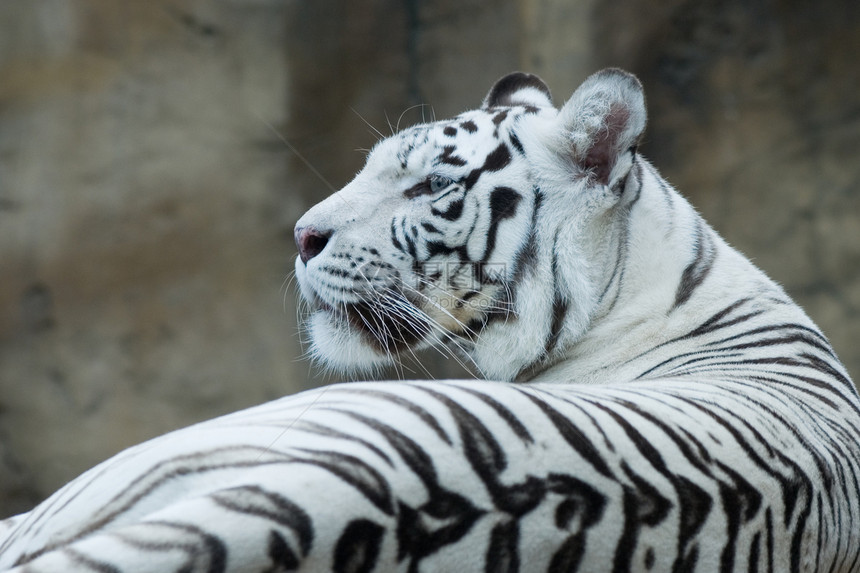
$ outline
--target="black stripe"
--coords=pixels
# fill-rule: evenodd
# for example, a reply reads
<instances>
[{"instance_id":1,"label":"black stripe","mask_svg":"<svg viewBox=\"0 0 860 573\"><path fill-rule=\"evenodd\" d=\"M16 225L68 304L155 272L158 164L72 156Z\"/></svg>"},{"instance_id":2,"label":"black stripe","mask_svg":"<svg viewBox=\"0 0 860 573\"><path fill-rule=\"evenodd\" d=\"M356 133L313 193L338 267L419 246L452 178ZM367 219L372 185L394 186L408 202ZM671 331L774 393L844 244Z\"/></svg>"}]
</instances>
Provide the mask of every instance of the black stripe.
<instances>
[{"instance_id":1,"label":"black stripe","mask_svg":"<svg viewBox=\"0 0 860 573\"><path fill-rule=\"evenodd\" d=\"M548 573L568 573L577 571L582 557L585 550L585 535L578 533L571 536L562 543L553 556L548 569Z\"/></svg>"},{"instance_id":2,"label":"black stripe","mask_svg":"<svg viewBox=\"0 0 860 573\"><path fill-rule=\"evenodd\" d=\"M385 532L385 527L367 519L357 519L349 522L337 541L334 551L333 572L338 573L370 573L376 566Z\"/></svg>"},{"instance_id":3,"label":"black stripe","mask_svg":"<svg viewBox=\"0 0 860 573\"><path fill-rule=\"evenodd\" d=\"M841 570L847 571L855 571L860 561L860 551L855 550L855 554L850 566ZM841 531L841 526L837 533L840 534L838 538L842 538ZM850 516L850 520L853 524L854 519L852 514L852 516ZM848 531L853 532L858 529L854 528ZM851 535L849 532L849 536Z\"/></svg>"},{"instance_id":4,"label":"black stripe","mask_svg":"<svg viewBox=\"0 0 860 573\"><path fill-rule=\"evenodd\" d=\"M434 194L429 183L429 180L424 180L403 191L404 197L410 199L425 195L429 195Z\"/></svg>"},{"instance_id":5,"label":"black stripe","mask_svg":"<svg viewBox=\"0 0 860 573\"><path fill-rule=\"evenodd\" d=\"M695 400L687 400L686 403L704 413L728 431L747 457L762 471L779 482L785 510L784 515L785 526L787 527L794 513L802 492L812 491L813 487L808 477L796 463L777 450L771 450L772 454L790 469L792 474L788 476L783 475L775 470L772 463L763 460L741 434L737 427L709 408ZM774 412L768 410L767 414L784 425L795 437L806 450L812 454L817 464L821 464L819 457L815 455L815 451L807 444L792 426ZM767 440L745 420L732 411L715 404L708 404L712 407L721 409L734 418L756 437L757 441L767 445ZM764 405L758 402L757 406L767 409ZM820 474L825 475L826 471Z\"/></svg>"},{"instance_id":6,"label":"black stripe","mask_svg":"<svg viewBox=\"0 0 860 573\"><path fill-rule=\"evenodd\" d=\"M396 224L395 226L396 219L392 218L390 226L390 235L391 241L393 245L397 250L405 253L406 252L398 239L396 235Z\"/></svg>"},{"instance_id":7,"label":"black stripe","mask_svg":"<svg viewBox=\"0 0 860 573\"><path fill-rule=\"evenodd\" d=\"M790 555L791 555L791 565L790 569L793 573L801 571L801 550L806 527L805 526L812 511L812 499L807 499L798 516L798 519L792 539ZM809 496L814 488L806 479L804 484L807 497Z\"/></svg>"},{"instance_id":8,"label":"black stripe","mask_svg":"<svg viewBox=\"0 0 860 573\"><path fill-rule=\"evenodd\" d=\"M674 340L682 340L705 335L723 329L739 324L763 314L764 310L755 310L725 321L720 321L731 313L752 300L751 298L744 298L735 302L712 316L695 329L683 336Z\"/></svg>"},{"instance_id":9,"label":"black stripe","mask_svg":"<svg viewBox=\"0 0 860 573\"><path fill-rule=\"evenodd\" d=\"M555 348L569 308L568 302L560 297L559 278L559 271L557 247L559 235L558 229L553 238L551 263L552 289L554 296L552 308L552 315L550 323L550 330L544 345L545 356L548 356Z\"/></svg>"},{"instance_id":10,"label":"black stripe","mask_svg":"<svg viewBox=\"0 0 860 573\"><path fill-rule=\"evenodd\" d=\"M413 259L417 258L416 244L413 238L410 237L406 229L406 222L404 218L401 223L402 238L406 244L406 248L408 253Z\"/></svg>"},{"instance_id":11,"label":"black stripe","mask_svg":"<svg viewBox=\"0 0 860 573\"><path fill-rule=\"evenodd\" d=\"M791 470L792 474L787 477L771 471L772 465L762 460L756 455L753 459L767 473L775 477L783 487L784 504L787 509L785 517L786 526L794 511L800 491L800 481L804 482L810 491L812 487L809 478L806 473L793 459L786 456L778 449L771 447L768 441L757 428L750 424L748 420L740 416L734 411L713 403L712 408L719 408L727 415L735 419L739 425L745 427L768 452ZM819 476L824 484L826 493L831 497L831 473L819 450L819 446L813 446L791 421L762 401L741 394L736 396L737 400L745 399L753 409L759 410L781 425L792 434L798 444L808 452L816 466ZM750 393L754 390L764 393L775 399L784 400L788 396L783 392L773 391L751 383L734 382L742 388L746 387ZM829 498L830 504L834 499ZM730 431L734 434L734 427ZM796 401L795 406L799 405Z\"/></svg>"},{"instance_id":12,"label":"black stripe","mask_svg":"<svg viewBox=\"0 0 860 573\"><path fill-rule=\"evenodd\" d=\"M275 492L268 491L259 486L253 485L246 485L218 491L210 495L211 499L220 506L231 511L263 518L281 525L295 532L303 556L308 554L311 548L314 536L314 532L311 518L300 506L279 494Z\"/></svg>"},{"instance_id":13,"label":"black stripe","mask_svg":"<svg viewBox=\"0 0 860 573\"><path fill-rule=\"evenodd\" d=\"M740 526L740 510L737 506L737 501L733 495L732 489L722 482L718 485L723 505L723 511L726 521L726 538L720 558L720 573L731 573L734 563L734 553L736 549L737 538Z\"/></svg>"},{"instance_id":14,"label":"black stripe","mask_svg":"<svg viewBox=\"0 0 860 573\"><path fill-rule=\"evenodd\" d=\"M671 483L676 492L679 503L679 518L680 522L677 555L672 571L683 571L690 570L697 559L698 554L695 546L687 551L695 535L700 531L713 507L713 500L707 492L691 481L669 471L658 451L653 447L648 439L635 429L628 419L600 404L593 404L610 414L621 427L651 465ZM634 403L626 400L619 400L618 405L623 406L636 413L655 425L675 443L689 463L706 476L714 478L707 467L692 451L687 443L667 425L648 412L641 409ZM633 535L632 529L627 535Z\"/></svg>"},{"instance_id":15,"label":"black stripe","mask_svg":"<svg viewBox=\"0 0 860 573\"><path fill-rule=\"evenodd\" d=\"M461 123L460 126L461 127L465 130L470 133L475 133L478 129L477 125L472 121L468 120Z\"/></svg>"},{"instance_id":16,"label":"black stripe","mask_svg":"<svg viewBox=\"0 0 860 573\"><path fill-rule=\"evenodd\" d=\"M431 206L431 213L435 216L442 218L449 221L454 221L461 217L464 205L464 200L462 197L450 202L444 211L436 209L435 207Z\"/></svg>"},{"instance_id":17,"label":"black stripe","mask_svg":"<svg viewBox=\"0 0 860 573\"><path fill-rule=\"evenodd\" d=\"M737 301L713 315L694 329L682 335L656 345L630 359L626 363L632 362L654 351L677 342L706 335L719 330L740 324L763 314L764 310L757 310L726 320L722 320L737 310L754 299L745 298ZM669 362L673 361L676 357L672 357L641 373L636 379L640 379Z\"/></svg>"},{"instance_id":18,"label":"black stripe","mask_svg":"<svg viewBox=\"0 0 860 573\"><path fill-rule=\"evenodd\" d=\"M507 467L507 460L505 450L495 437L482 421L448 396L431 390L427 388L423 388L446 406L457 425L462 442L464 454L472 467L485 483L495 481L496 476Z\"/></svg>"},{"instance_id":19,"label":"black stripe","mask_svg":"<svg viewBox=\"0 0 860 573\"><path fill-rule=\"evenodd\" d=\"M552 353L556 346L569 309L569 303L565 300L561 298L557 290L553 300L552 311L552 316L549 334L544 344L544 355L548 356ZM555 263L555 254L553 261Z\"/></svg>"},{"instance_id":20,"label":"black stripe","mask_svg":"<svg viewBox=\"0 0 860 573\"><path fill-rule=\"evenodd\" d=\"M269 538L267 550L267 555L271 560L273 565L278 567L283 571L292 571L298 569L300 563L300 559L293 551L284 537L277 531L273 529L269 533Z\"/></svg>"},{"instance_id":21,"label":"black stripe","mask_svg":"<svg viewBox=\"0 0 860 573\"><path fill-rule=\"evenodd\" d=\"M389 456L375 445L362 438L351 434L337 430L316 422L310 422L306 420L300 420L293 426L295 429L329 438L333 438L350 442L354 442L368 449L385 461L389 466L393 467L394 465Z\"/></svg>"},{"instance_id":22,"label":"black stripe","mask_svg":"<svg viewBox=\"0 0 860 573\"><path fill-rule=\"evenodd\" d=\"M534 439L515 414L505 406L489 395L483 393L469 388L460 388L460 390L473 395L492 408L518 437L522 441L526 443L534 443Z\"/></svg>"},{"instance_id":23,"label":"black stripe","mask_svg":"<svg viewBox=\"0 0 860 573\"><path fill-rule=\"evenodd\" d=\"M71 562L88 569L100 573L123 573L120 569L106 562L97 560L86 555L78 550L70 548L64 548L63 552ZM15 566L23 564L16 562Z\"/></svg>"},{"instance_id":24,"label":"black stripe","mask_svg":"<svg viewBox=\"0 0 860 573\"><path fill-rule=\"evenodd\" d=\"M756 532L753 537L753 540L750 547L748 558L748 573L758 573L758 566L760 558L760 548L761 532Z\"/></svg>"},{"instance_id":25,"label":"black stripe","mask_svg":"<svg viewBox=\"0 0 860 573\"><path fill-rule=\"evenodd\" d=\"M666 181L659 174L653 166L649 163L644 163L648 168L650 173L655 179L663 194L668 210L673 211L674 209L674 199L672 190ZM640 167L641 170L641 161L639 161Z\"/></svg>"},{"instance_id":26,"label":"black stripe","mask_svg":"<svg viewBox=\"0 0 860 573\"><path fill-rule=\"evenodd\" d=\"M509 149L503 142L498 147L487 156L482 167L473 169L463 181L466 190L470 189L475 185L482 174L488 171L494 172L502 169L510 163L512 159Z\"/></svg>"},{"instance_id":27,"label":"black stripe","mask_svg":"<svg viewBox=\"0 0 860 573\"><path fill-rule=\"evenodd\" d=\"M809 388L804 387L781 380L774 375L770 376L758 375L747 376L749 380L762 382L773 385L781 386L794 391L813 397L820 402L832 409L839 411L840 405ZM843 397L829 384L823 381L791 373L779 373L780 375L801 381L826 391L834 393L841 398Z\"/></svg>"},{"instance_id":28,"label":"black stripe","mask_svg":"<svg viewBox=\"0 0 860 573\"><path fill-rule=\"evenodd\" d=\"M611 287L617 285L615 289L614 298L607 308L602 313L607 314L612 311L619 300L624 278L629 248L630 229L629 218L631 212L633 208L638 202L640 198L643 185L640 167L637 171L639 184L634 198L627 203L626 208L628 223L622 226L622 234L618 242L617 252L612 273L603 290L598 298L598 304L602 304ZM637 159L634 154L634 161Z\"/></svg>"},{"instance_id":29,"label":"black stripe","mask_svg":"<svg viewBox=\"0 0 860 573\"><path fill-rule=\"evenodd\" d=\"M208 573L224 573L226 569L228 550L224 541L199 527L180 522L162 520L144 521L146 527L143 531L137 530L132 533L125 533L120 529L110 532L125 543L139 549L160 553L173 550L177 550L187 555L187 560L184 566L178 567L176 571L204 571ZM161 539L170 539L170 541L150 541L154 536L146 534L156 527L167 528L170 532L157 537ZM192 537L191 543L188 539L181 539L180 534ZM204 563L209 565L204 569L200 566ZM141 538L134 538L133 534L139 534Z\"/></svg>"},{"instance_id":30,"label":"black stripe","mask_svg":"<svg viewBox=\"0 0 860 573\"><path fill-rule=\"evenodd\" d=\"M391 488L386 479L372 466L363 460L355 456L335 451L321 450L305 448L295 448L314 456L310 458L295 458L295 463L303 463L321 468L336 476L351 486L359 492L371 503L381 511L388 515L392 515L394 511Z\"/></svg>"},{"instance_id":31,"label":"black stripe","mask_svg":"<svg viewBox=\"0 0 860 573\"><path fill-rule=\"evenodd\" d=\"M806 366L827 374L837 380L848 392L850 396L856 396L856 389L851 380L841 373L831 364L809 353L803 353L799 356L807 361Z\"/></svg>"},{"instance_id":32,"label":"black stripe","mask_svg":"<svg viewBox=\"0 0 860 573\"><path fill-rule=\"evenodd\" d=\"M597 402L590 402L611 416L650 464L671 483L678 496L680 520L678 551L673 570L682 571L689 567L696 558L695 551L687 552L687 548L706 520L713 506L712 498L707 492L688 480L669 471L659 451L652 445L650 440L636 429L626 417ZM712 477L706 465L701 462L681 437L666 424L631 401L620 399L617 403L647 420L656 426L675 443L689 463L706 476ZM629 529L625 532L628 537L627 542L632 542L638 535L638 528L629 523ZM646 506L652 506L663 498L655 492L648 495ZM666 499L663 503L665 511L661 513L654 508L655 515L651 518L654 523L645 523L651 525L657 524L657 514L664 516L668 509L664 506L670 502ZM646 491L645 485L640 485L637 491ZM754 495L747 492L747 498ZM627 471L628 475L632 475L632 471ZM642 506L637 502L636 507ZM755 505L752 501L749 506Z\"/></svg>"},{"instance_id":33,"label":"black stripe","mask_svg":"<svg viewBox=\"0 0 860 573\"><path fill-rule=\"evenodd\" d=\"M798 330L807 335L804 340L808 344L818 349L834 358L836 357L826 338L821 333L814 329L797 323L778 323L753 329L721 339L707 343L708 346L722 344L745 337L775 331L789 331Z\"/></svg>"},{"instance_id":34,"label":"black stripe","mask_svg":"<svg viewBox=\"0 0 860 573\"><path fill-rule=\"evenodd\" d=\"M499 477L508 465L505 450L493 434L482 421L458 403L446 395L426 387L420 388L445 405L458 428L462 444L462 452L477 475L482 480L498 509L519 517L532 510L540 501L545 493L544 485L535 477L529 476L522 483L509 486L501 484Z\"/></svg>"},{"instance_id":35,"label":"black stripe","mask_svg":"<svg viewBox=\"0 0 860 573\"><path fill-rule=\"evenodd\" d=\"M679 504L680 522L678 534L678 553L673 570L681 571L681 565L693 550L688 550L693 539L703 526L713 507L713 498L709 493L693 482L679 475L672 480L673 485L678 495Z\"/></svg>"},{"instance_id":36,"label":"black stripe","mask_svg":"<svg viewBox=\"0 0 860 573\"><path fill-rule=\"evenodd\" d=\"M521 142L515 134L510 134L510 141L512 145L519 154L525 155L525 151Z\"/></svg>"},{"instance_id":37,"label":"black stripe","mask_svg":"<svg viewBox=\"0 0 860 573\"><path fill-rule=\"evenodd\" d=\"M162 460L143 471L122 490L101 506L91 519L87 526L68 538L46 544L36 552L20 557L27 561L88 536L105 527L124 514L137 504L152 495L156 495L161 486L189 476L197 476L203 473L225 471L240 468L253 468L277 463L282 464L292 462L294 458L268 448L249 446L230 446L176 456L167 460ZM219 455L243 456L237 461L219 459ZM64 505L71 502L66 498Z\"/></svg>"},{"instance_id":38,"label":"black stripe","mask_svg":"<svg viewBox=\"0 0 860 573\"><path fill-rule=\"evenodd\" d=\"M591 409L584 407L589 403L583 404L582 402L569 399L565 397L553 396L557 399L560 400L577 409L579 413L577 416L581 415L590 421L593 425L595 430L601 435L608 450L613 453L617 450L604 430L603 426L595 419L591 412Z\"/></svg>"},{"instance_id":39,"label":"black stripe","mask_svg":"<svg viewBox=\"0 0 860 573\"><path fill-rule=\"evenodd\" d=\"M495 247L499 223L503 220L514 217L517 211L517 207L522 198L518 192L508 187L497 187L491 192L489 205L490 213L490 223L487 232L487 240L484 254L480 262L488 262L489 258Z\"/></svg>"},{"instance_id":40,"label":"black stripe","mask_svg":"<svg viewBox=\"0 0 860 573\"><path fill-rule=\"evenodd\" d=\"M402 502L399 502L397 529L398 562L412 556L409 572L416 572L420 569L419 564L422 559L436 552L443 547L457 542L470 531L476 521L487 513L475 507L469 500L453 492L439 489L429 493L429 500L417 510Z\"/></svg>"},{"instance_id":41,"label":"black stripe","mask_svg":"<svg viewBox=\"0 0 860 573\"><path fill-rule=\"evenodd\" d=\"M432 456L416 442L395 428L370 417L354 411L334 409L349 416L379 433L397 453L401 458L418 477L428 489L433 490L438 486L438 479L434 465Z\"/></svg>"},{"instance_id":42,"label":"black stripe","mask_svg":"<svg viewBox=\"0 0 860 573\"><path fill-rule=\"evenodd\" d=\"M556 508L555 517L556 526L560 529L566 529L574 517L578 518L579 531L583 532L598 523L603 516L607 500L607 497L586 482L567 474L551 473L547 476L546 483L547 490L553 493L561 495L565 498Z\"/></svg>"},{"instance_id":43,"label":"black stripe","mask_svg":"<svg viewBox=\"0 0 860 573\"><path fill-rule=\"evenodd\" d=\"M534 403L547 417L553 424L563 439L587 462L597 471L605 477L614 478L607 464L589 438L565 416L552 407L546 402L528 393L523 394Z\"/></svg>"},{"instance_id":44,"label":"black stripe","mask_svg":"<svg viewBox=\"0 0 860 573\"><path fill-rule=\"evenodd\" d=\"M443 152L439 155L438 160L439 163L450 165L458 167L464 166L468 163L466 160L458 156L454 155L457 149L455 145L451 145L443 147Z\"/></svg>"},{"instance_id":45,"label":"black stripe","mask_svg":"<svg viewBox=\"0 0 860 573\"><path fill-rule=\"evenodd\" d=\"M695 251L692 262L684 269L677 290L673 310L687 302L694 292L704 281L713 267L717 252L712 243L712 238L709 231L700 218L696 218L696 234L694 239Z\"/></svg>"},{"instance_id":46,"label":"black stripe","mask_svg":"<svg viewBox=\"0 0 860 573\"><path fill-rule=\"evenodd\" d=\"M538 217L543 201L543 195L539 188L535 187L533 190L533 201L529 234L527 238L514 258L514 268L511 274L511 281L514 285L518 285L525 273L534 269L537 265L539 260L537 230L537 223Z\"/></svg>"},{"instance_id":47,"label":"black stripe","mask_svg":"<svg viewBox=\"0 0 860 573\"><path fill-rule=\"evenodd\" d=\"M485 573L516 573L520 571L520 561L518 552L519 536L519 526L515 520L509 520L495 526L491 531L490 538L485 557Z\"/></svg>"},{"instance_id":48,"label":"black stripe","mask_svg":"<svg viewBox=\"0 0 860 573\"><path fill-rule=\"evenodd\" d=\"M820 568L821 564L821 556L824 532L823 530L824 526L823 522L822 505L822 497L820 491L817 496L817 523L818 527L817 536L817 545L815 563L816 568Z\"/></svg>"},{"instance_id":49,"label":"black stripe","mask_svg":"<svg viewBox=\"0 0 860 573\"><path fill-rule=\"evenodd\" d=\"M640 476L634 473L626 463L622 462L622 468L634 486L623 485L622 503L624 518L624 523L620 538L617 543L612 568L613 573L626 573L631 571L631 562L642 525L654 526L665 518L671 507L671 503L659 494L655 488Z\"/></svg>"},{"instance_id":50,"label":"black stripe","mask_svg":"<svg viewBox=\"0 0 860 573\"><path fill-rule=\"evenodd\" d=\"M773 570L775 560L774 547L774 536L772 518L772 510L768 507L765 513L766 548L767 546L768 564L768 573L774 573L774 568Z\"/></svg>"}]
</instances>

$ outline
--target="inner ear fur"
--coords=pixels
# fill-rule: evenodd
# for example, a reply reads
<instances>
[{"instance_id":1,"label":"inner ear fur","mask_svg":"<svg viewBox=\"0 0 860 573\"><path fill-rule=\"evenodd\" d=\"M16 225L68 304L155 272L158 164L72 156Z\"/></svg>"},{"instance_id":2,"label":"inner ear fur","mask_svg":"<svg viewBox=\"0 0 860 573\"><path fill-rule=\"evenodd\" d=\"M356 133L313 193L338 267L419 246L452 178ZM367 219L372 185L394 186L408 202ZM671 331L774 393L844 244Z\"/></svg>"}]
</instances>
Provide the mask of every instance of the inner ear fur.
<instances>
[{"instance_id":1,"label":"inner ear fur","mask_svg":"<svg viewBox=\"0 0 860 573\"><path fill-rule=\"evenodd\" d=\"M641 84L635 76L623 70L611 68L598 72L587 78L563 107L559 115L561 126L570 145L570 157L575 164L598 184L615 187L620 179L625 178L632 164L630 161L618 161L629 152L634 152L645 128L647 117L644 96Z\"/></svg>"}]
</instances>

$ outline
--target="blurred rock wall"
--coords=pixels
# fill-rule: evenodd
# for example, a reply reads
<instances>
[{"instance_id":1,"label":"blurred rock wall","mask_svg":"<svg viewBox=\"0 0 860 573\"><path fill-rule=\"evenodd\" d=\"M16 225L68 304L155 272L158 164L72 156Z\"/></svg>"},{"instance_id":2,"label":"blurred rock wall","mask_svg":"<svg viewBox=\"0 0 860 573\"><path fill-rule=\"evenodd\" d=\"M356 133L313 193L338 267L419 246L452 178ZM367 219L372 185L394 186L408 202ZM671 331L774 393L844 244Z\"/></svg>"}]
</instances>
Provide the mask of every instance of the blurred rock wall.
<instances>
[{"instance_id":1,"label":"blurred rock wall","mask_svg":"<svg viewBox=\"0 0 860 573\"><path fill-rule=\"evenodd\" d=\"M605 65L621 65L640 75L646 87L651 117L644 151L724 235L791 291L830 336L851 371L860 375L860 353L853 342L860 333L860 85L860 9L849 0L804 5L786 1L646 0L600 3L590 0L314 0L14 0L0 4L0 515L24 510L76 474L127 445L189 423L331 380L301 361L294 293L288 279L294 254L291 225L306 208L350 179L381 132L476 106L496 78L516 68L542 74L561 103L587 74ZM460 375L456 364L433 364L434 376ZM392 376L422 377L417 367Z\"/></svg>"},{"instance_id":2,"label":"blurred rock wall","mask_svg":"<svg viewBox=\"0 0 860 573\"><path fill-rule=\"evenodd\" d=\"M0 5L0 347L0 504L9 511L23 509L87 467L126 446L169 429L300 389L306 384L308 367L298 362L292 292L284 292L292 248L288 221L298 216L302 206L289 193L284 147L268 125L284 125L289 90L284 40L288 23L284 2L162 2L102 0L15 0Z\"/></svg>"}]
</instances>

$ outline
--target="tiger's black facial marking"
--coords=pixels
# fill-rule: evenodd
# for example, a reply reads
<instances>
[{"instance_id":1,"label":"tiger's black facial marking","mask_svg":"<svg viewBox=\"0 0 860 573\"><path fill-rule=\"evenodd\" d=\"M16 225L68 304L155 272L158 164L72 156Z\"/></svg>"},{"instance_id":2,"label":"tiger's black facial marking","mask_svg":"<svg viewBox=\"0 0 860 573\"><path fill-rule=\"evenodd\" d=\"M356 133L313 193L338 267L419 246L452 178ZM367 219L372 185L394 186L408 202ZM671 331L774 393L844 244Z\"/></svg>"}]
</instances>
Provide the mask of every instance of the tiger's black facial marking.
<instances>
[{"instance_id":1,"label":"tiger's black facial marking","mask_svg":"<svg viewBox=\"0 0 860 573\"><path fill-rule=\"evenodd\" d=\"M431 213L434 215L449 221L456 221L462 214L464 204L464 200L461 198L450 203L447 209L443 211L438 210L434 207L431 208Z\"/></svg>"},{"instance_id":2,"label":"tiger's black facial marking","mask_svg":"<svg viewBox=\"0 0 860 573\"><path fill-rule=\"evenodd\" d=\"M514 268L511 279L514 284L518 284L525 273L534 269L538 262L537 226L538 222L538 217L543 201L543 194L539 188L535 187L533 191L533 201L531 219L530 232L528 238L514 258Z\"/></svg>"},{"instance_id":3,"label":"tiger's black facial marking","mask_svg":"<svg viewBox=\"0 0 860 573\"><path fill-rule=\"evenodd\" d=\"M426 247L429 259L439 256L445 256L457 253L461 261L468 261L468 255L465 246L449 247L443 243L436 241L429 241L426 243Z\"/></svg>"},{"instance_id":4,"label":"tiger's black facial marking","mask_svg":"<svg viewBox=\"0 0 860 573\"><path fill-rule=\"evenodd\" d=\"M430 186L426 180L420 182L405 190L403 194L406 198L411 199L423 195L428 195L432 193Z\"/></svg>"},{"instance_id":5,"label":"tiger's black facial marking","mask_svg":"<svg viewBox=\"0 0 860 573\"><path fill-rule=\"evenodd\" d=\"M522 197L518 192L508 187L496 187L491 194L490 203L491 219L493 223L497 223L503 219L511 217L515 215L518 204Z\"/></svg>"},{"instance_id":6,"label":"tiger's black facial marking","mask_svg":"<svg viewBox=\"0 0 860 573\"><path fill-rule=\"evenodd\" d=\"M403 238L406 243L407 252L413 259L417 258L417 254L416 245L415 239L408 234L406 228L406 221L402 219L401 224L401 229Z\"/></svg>"},{"instance_id":7,"label":"tiger's black facial marking","mask_svg":"<svg viewBox=\"0 0 860 573\"><path fill-rule=\"evenodd\" d=\"M501 143L495 150L488 155L482 167L474 169L463 181L467 190L472 188L477 182L480 177L483 173L488 171L493 172L499 171L508 165L511 161L512 157L507 145Z\"/></svg>"},{"instance_id":8,"label":"tiger's black facial marking","mask_svg":"<svg viewBox=\"0 0 860 573\"><path fill-rule=\"evenodd\" d=\"M445 164L459 167L467 165L467 160L453 154L457 150L456 146L451 145L443 147L443 153L439 157L438 162Z\"/></svg>"},{"instance_id":9,"label":"tiger's black facial marking","mask_svg":"<svg viewBox=\"0 0 860 573\"><path fill-rule=\"evenodd\" d=\"M523 146L517 135L512 133L510 136L510 141L512 145L515 149L520 155L525 155L525 151Z\"/></svg>"},{"instance_id":10,"label":"tiger's black facial marking","mask_svg":"<svg viewBox=\"0 0 860 573\"><path fill-rule=\"evenodd\" d=\"M400 241L398 240L396 230L396 219L392 219L390 226L390 238L393 246L399 251L403 252L404 249Z\"/></svg>"},{"instance_id":11,"label":"tiger's black facial marking","mask_svg":"<svg viewBox=\"0 0 860 573\"><path fill-rule=\"evenodd\" d=\"M478 128L476 124L472 121L468 120L464 122L460 124L460 125L463 129L469 133L473 133L477 132Z\"/></svg>"},{"instance_id":12,"label":"tiger's black facial marking","mask_svg":"<svg viewBox=\"0 0 860 573\"><path fill-rule=\"evenodd\" d=\"M499 223L503 220L514 216L522 197L518 192L508 187L497 187L492 192L490 198L490 223L486 245L486 249L483 257L482 262L487 262L495 247Z\"/></svg>"}]
</instances>

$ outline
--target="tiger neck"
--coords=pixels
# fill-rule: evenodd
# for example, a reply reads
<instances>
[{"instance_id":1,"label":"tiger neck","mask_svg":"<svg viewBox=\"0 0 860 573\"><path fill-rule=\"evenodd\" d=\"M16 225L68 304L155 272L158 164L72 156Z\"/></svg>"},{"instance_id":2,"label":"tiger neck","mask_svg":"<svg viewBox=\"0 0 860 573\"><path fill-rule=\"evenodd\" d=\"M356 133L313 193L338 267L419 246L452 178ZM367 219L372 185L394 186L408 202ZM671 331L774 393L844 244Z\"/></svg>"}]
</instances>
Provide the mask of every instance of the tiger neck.
<instances>
[{"instance_id":1,"label":"tiger neck","mask_svg":"<svg viewBox=\"0 0 860 573\"><path fill-rule=\"evenodd\" d=\"M586 327L581 326L582 317L574 318L563 326L555 349L540 362L518 376L518 380L590 383L625 382L640 378L654 362L655 350L667 345L667 353L696 352L707 341L683 337L699 324L736 302L742 292L757 299L751 303L761 313L773 312L791 315L793 321L813 325L802 311L788 301L782 290L743 257L723 242L686 201L666 184L651 167L639 169L641 194L623 215L612 219L614 227L611 240L590 255L597 261L590 281L595 287ZM565 298L576 302L578 293L568 292Z\"/></svg>"}]
</instances>

